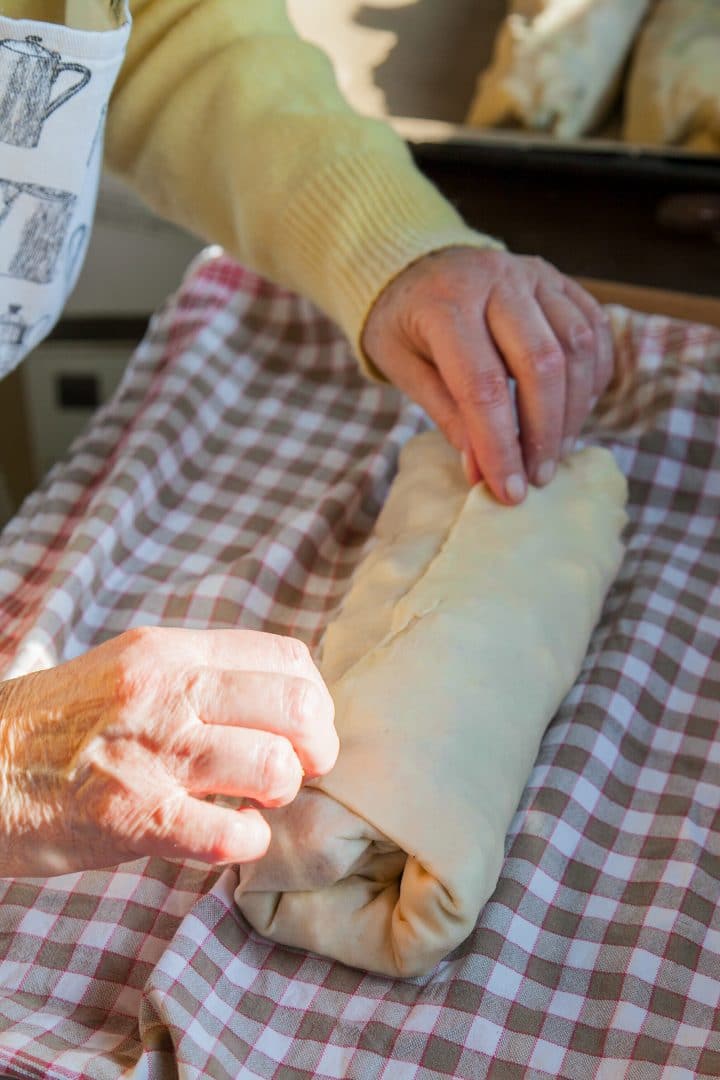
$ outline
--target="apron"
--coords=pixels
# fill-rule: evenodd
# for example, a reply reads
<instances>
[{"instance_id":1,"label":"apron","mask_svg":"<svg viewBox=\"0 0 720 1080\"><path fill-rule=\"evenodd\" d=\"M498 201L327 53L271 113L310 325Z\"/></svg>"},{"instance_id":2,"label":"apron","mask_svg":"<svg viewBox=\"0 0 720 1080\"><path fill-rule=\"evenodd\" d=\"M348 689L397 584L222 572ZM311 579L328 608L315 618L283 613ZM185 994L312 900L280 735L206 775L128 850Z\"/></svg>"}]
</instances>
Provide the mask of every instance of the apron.
<instances>
[{"instance_id":1,"label":"apron","mask_svg":"<svg viewBox=\"0 0 720 1080\"><path fill-rule=\"evenodd\" d=\"M109 98L124 56L131 24L126 0L67 0L66 26L0 17L0 378L14 367L54 327L77 280L85 256L93 220L102 161L104 129Z\"/></svg>"}]
</instances>

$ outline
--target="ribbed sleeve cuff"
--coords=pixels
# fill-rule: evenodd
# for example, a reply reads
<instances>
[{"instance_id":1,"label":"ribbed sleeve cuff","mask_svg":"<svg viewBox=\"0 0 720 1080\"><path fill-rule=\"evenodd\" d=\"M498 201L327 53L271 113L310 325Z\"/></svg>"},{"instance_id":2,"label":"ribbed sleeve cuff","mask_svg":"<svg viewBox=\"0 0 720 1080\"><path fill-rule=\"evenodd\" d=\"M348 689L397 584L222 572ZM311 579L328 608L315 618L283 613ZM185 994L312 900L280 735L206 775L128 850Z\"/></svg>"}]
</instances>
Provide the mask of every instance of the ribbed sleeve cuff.
<instances>
[{"instance_id":1,"label":"ribbed sleeve cuff","mask_svg":"<svg viewBox=\"0 0 720 1080\"><path fill-rule=\"evenodd\" d=\"M293 276L300 288L339 323L352 344L367 374L377 378L377 373L362 352L360 341L366 319L375 300L392 279L419 258L441 249L459 245L503 250L504 245L498 240L470 229L440 192L416 170L409 160L404 168L393 162L385 169L366 153L342 158L309 181L287 209L282 225L295 266Z\"/></svg>"}]
</instances>

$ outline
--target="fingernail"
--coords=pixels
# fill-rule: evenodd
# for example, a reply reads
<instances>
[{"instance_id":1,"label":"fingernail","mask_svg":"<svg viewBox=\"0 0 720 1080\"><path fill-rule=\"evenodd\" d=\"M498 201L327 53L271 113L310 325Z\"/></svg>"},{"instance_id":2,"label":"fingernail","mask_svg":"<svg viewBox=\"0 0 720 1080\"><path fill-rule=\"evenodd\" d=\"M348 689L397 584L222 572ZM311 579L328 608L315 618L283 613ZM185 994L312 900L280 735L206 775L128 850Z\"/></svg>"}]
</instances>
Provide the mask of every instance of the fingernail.
<instances>
[{"instance_id":1,"label":"fingernail","mask_svg":"<svg viewBox=\"0 0 720 1080\"><path fill-rule=\"evenodd\" d=\"M521 474L512 474L505 483L505 491L509 499L514 502L519 502L524 498L526 491L526 486L524 478Z\"/></svg>"},{"instance_id":2,"label":"fingernail","mask_svg":"<svg viewBox=\"0 0 720 1080\"><path fill-rule=\"evenodd\" d=\"M462 451L461 458L463 471L468 484L472 485L473 480L472 476L470 456L468 451Z\"/></svg>"},{"instance_id":3,"label":"fingernail","mask_svg":"<svg viewBox=\"0 0 720 1080\"><path fill-rule=\"evenodd\" d=\"M573 437L568 437L562 442L561 453L564 458L570 455L574 449L575 441Z\"/></svg>"},{"instance_id":4,"label":"fingernail","mask_svg":"<svg viewBox=\"0 0 720 1080\"><path fill-rule=\"evenodd\" d=\"M537 482L539 486L544 486L550 483L555 473L556 467L555 463L552 459L548 459L541 464L537 471Z\"/></svg>"}]
</instances>

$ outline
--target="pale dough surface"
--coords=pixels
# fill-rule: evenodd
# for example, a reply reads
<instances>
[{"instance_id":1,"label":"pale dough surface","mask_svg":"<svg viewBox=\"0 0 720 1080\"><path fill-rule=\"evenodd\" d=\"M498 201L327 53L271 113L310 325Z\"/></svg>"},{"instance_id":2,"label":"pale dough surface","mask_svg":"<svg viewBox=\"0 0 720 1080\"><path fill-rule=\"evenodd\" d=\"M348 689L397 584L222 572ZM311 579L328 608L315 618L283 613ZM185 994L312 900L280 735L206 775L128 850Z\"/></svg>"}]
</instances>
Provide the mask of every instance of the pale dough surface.
<instances>
[{"instance_id":1,"label":"pale dough surface","mask_svg":"<svg viewBox=\"0 0 720 1080\"><path fill-rule=\"evenodd\" d=\"M628 81L625 112L624 139L638 143L683 145L687 148L720 153L720 0L660 0L642 31L632 63Z\"/></svg>"},{"instance_id":2,"label":"pale dough surface","mask_svg":"<svg viewBox=\"0 0 720 1080\"><path fill-rule=\"evenodd\" d=\"M499 878L505 837L535 759L544 730L579 673L605 595L621 561L626 484L608 451L584 449L563 464L549 488L532 490L522 507L502 508L480 485L468 492L456 454L437 432L412 439L402 453L399 473L375 529L375 547L360 566L341 614L327 631L322 667L335 699L341 754L332 774L305 788L290 807L267 813L274 835L267 857L241 869L236 902L253 927L270 938L383 974L410 976L428 971L469 934Z\"/></svg>"},{"instance_id":3,"label":"pale dough surface","mask_svg":"<svg viewBox=\"0 0 720 1080\"><path fill-rule=\"evenodd\" d=\"M477 90L466 121L475 126L517 125L567 138L574 138L591 130L601 122L615 98L628 54L641 21L648 8L649 0L514 0L497 36L492 64L479 78Z\"/></svg>"}]
</instances>

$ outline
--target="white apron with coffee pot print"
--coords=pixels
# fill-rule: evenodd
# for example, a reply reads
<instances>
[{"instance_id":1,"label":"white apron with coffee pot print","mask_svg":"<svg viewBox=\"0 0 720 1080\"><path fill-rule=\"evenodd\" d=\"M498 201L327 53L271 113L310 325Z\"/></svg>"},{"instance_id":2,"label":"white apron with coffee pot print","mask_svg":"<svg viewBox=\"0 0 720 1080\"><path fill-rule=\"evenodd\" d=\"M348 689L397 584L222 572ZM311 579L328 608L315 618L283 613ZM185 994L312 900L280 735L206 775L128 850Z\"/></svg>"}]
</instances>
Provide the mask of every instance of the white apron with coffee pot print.
<instances>
[{"instance_id":1,"label":"white apron with coffee pot print","mask_svg":"<svg viewBox=\"0 0 720 1080\"><path fill-rule=\"evenodd\" d=\"M126 0L68 0L66 26L0 17L0 378L12 368L48 333L57 320L78 277L90 235L101 167L104 127L109 97L125 54L131 21Z\"/></svg>"}]
</instances>

